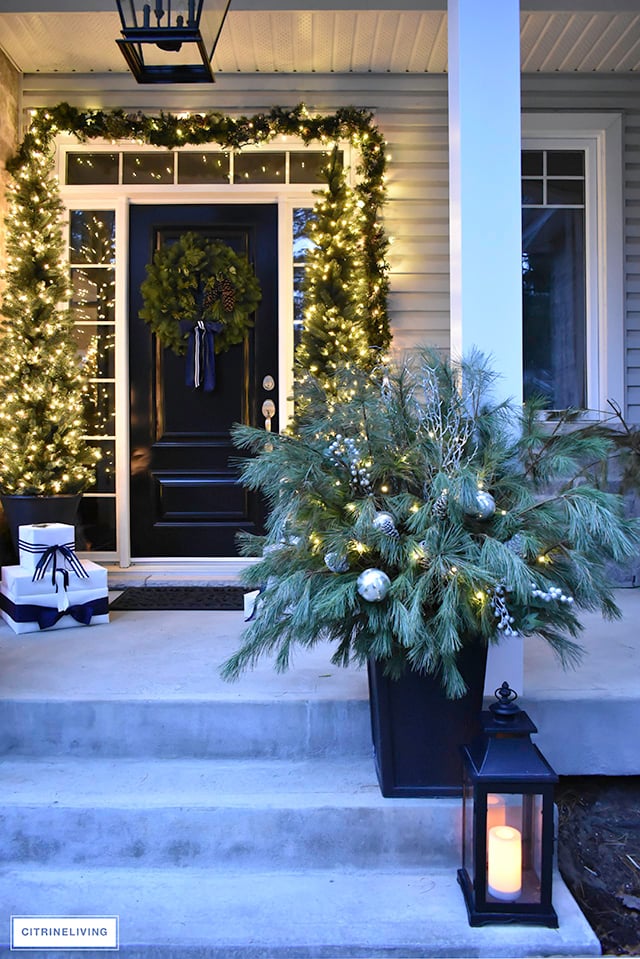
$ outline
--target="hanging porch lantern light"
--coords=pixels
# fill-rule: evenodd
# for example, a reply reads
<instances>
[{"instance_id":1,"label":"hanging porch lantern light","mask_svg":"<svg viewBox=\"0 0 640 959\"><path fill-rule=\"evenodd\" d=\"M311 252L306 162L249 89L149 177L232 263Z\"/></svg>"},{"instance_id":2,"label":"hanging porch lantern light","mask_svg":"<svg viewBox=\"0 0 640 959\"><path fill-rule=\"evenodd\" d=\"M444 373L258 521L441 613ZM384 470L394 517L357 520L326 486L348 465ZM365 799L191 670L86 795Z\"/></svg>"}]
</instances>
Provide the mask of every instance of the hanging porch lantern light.
<instances>
[{"instance_id":1,"label":"hanging porch lantern light","mask_svg":"<svg viewBox=\"0 0 640 959\"><path fill-rule=\"evenodd\" d=\"M205 0L192 0L153 0L146 2L139 0L116 0L122 27L122 39L116 40L133 75L138 83L197 83L214 82L211 62L231 0Z\"/></svg>"},{"instance_id":2,"label":"hanging porch lantern light","mask_svg":"<svg viewBox=\"0 0 640 959\"><path fill-rule=\"evenodd\" d=\"M554 787L559 778L529 737L538 730L527 714L515 704L516 694L505 681L496 693L496 701L481 716L483 731L474 743L463 747L463 834L462 867L458 872L471 927L494 923L521 923L557 927L558 919L552 904L552 884L554 841Z\"/></svg>"}]
</instances>

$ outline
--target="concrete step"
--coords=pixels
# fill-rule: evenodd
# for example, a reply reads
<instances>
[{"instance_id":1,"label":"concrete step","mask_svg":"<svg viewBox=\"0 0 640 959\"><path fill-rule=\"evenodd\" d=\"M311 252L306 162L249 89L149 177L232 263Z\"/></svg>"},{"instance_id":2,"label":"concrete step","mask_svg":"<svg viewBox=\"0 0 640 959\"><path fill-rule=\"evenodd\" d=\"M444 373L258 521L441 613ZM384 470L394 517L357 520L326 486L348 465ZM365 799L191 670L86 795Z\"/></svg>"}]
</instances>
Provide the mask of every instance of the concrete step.
<instances>
[{"instance_id":1,"label":"concrete step","mask_svg":"<svg viewBox=\"0 0 640 959\"><path fill-rule=\"evenodd\" d=\"M27 867L1 871L0 914L8 916L119 916L121 959L417 959L423 957L599 956L598 941L561 881L555 883L554 905L561 921L558 929L518 926L469 927L455 869L351 871L346 869L262 872L186 868L178 869L51 869ZM8 958L8 920L1 924L1 955ZM61 951L37 950L38 959L59 959ZM88 950L76 953L86 959L97 959L106 953Z\"/></svg>"},{"instance_id":2,"label":"concrete step","mask_svg":"<svg viewBox=\"0 0 640 959\"><path fill-rule=\"evenodd\" d=\"M121 866L132 864L154 867L182 865L256 869L329 868L379 869L391 865L398 868L456 866L459 848L461 801L445 797L429 802L416 799L388 800L381 797L371 759L337 761L204 761L24 760L5 761L0 768L1 815L0 858L5 862L54 865Z\"/></svg>"},{"instance_id":3,"label":"concrete step","mask_svg":"<svg viewBox=\"0 0 640 959\"><path fill-rule=\"evenodd\" d=\"M296 697L292 699L239 701L207 698L61 699L0 699L0 755L26 755L36 757L68 756L104 758L275 758L296 760L313 757L369 756L371 752L371 735L367 699L344 700L324 699L314 701Z\"/></svg>"}]
</instances>

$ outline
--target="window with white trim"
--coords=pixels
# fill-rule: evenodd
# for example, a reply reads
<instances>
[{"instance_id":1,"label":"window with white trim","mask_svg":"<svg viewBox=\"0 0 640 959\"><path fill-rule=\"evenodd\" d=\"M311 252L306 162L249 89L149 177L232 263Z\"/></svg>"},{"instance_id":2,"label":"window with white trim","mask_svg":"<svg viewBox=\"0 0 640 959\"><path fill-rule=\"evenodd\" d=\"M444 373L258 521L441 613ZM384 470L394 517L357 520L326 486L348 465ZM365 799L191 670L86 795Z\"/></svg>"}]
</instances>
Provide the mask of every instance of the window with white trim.
<instances>
[{"instance_id":1,"label":"window with white trim","mask_svg":"<svg viewBox=\"0 0 640 959\"><path fill-rule=\"evenodd\" d=\"M541 394L548 409L559 410L571 407L583 409L587 407L586 350L587 319L586 308L586 291L585 150L534 149L522 151L522 229L523 323L523 392L525 400Z\"/></svg>"},{"instance_id":2,"label":"window with white trim","mask_svg":"<svg viewBox=\"0 0 640 959\"><path fill-rule=\"evenodd\" d=\"M525 397L541 393L550 412L571 407L581 409L590 415L605 409L610 398L624 406L624 280L622 174L622 126L620 114L556 114L523 114L522 122L523 320L523 381Z\"/></svg>"}]
</instances>

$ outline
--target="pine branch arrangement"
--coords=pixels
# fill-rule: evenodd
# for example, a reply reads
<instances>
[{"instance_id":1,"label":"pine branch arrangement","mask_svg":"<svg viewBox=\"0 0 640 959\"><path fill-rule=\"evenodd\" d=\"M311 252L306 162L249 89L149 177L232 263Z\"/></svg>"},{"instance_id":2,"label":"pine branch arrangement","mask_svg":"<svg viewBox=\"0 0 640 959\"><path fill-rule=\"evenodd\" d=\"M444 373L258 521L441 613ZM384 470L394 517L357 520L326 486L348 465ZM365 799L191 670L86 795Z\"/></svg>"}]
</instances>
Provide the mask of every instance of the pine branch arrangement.
<instances>
[{"instance_id":1,"label":"pine branch arrangement","mask_svg":"<svg viewBox=\"0 0 640 959\"><path fill-rule=\"evenodd\" d=\"M60 224L61 205L52 173L52 160L42 153L34 152L28 162L15 172L14 182L9 188L9 212L7 218L7 264L0 342L0 492L30 495L79 492L93 482L99 452L85 443L84 410L88 386L78 361L76 336L68 304L70 292Z\"/></svg>"},{"instance_id":2,"label":"pine branch arrangement","mask_svg":"<svg viewBox=\"0 0 640 959\"><path fill-rule=\"evenodd\" d=\"M335 645L334 664L363 663L370 657L383 661L392 676L406 668L438 675L449 697L461 696L465 687L457 667L458 652L468 642L494 643L515 632L548 640L565 666L579 659L580 610L600 609L605 617L619 617L605 570L609 560L621 561L639 550L639 528L624 518L620 497L594 488L582 475L583 465L606 457L611 443L590 430L556 428L551 434L532 403L523 412L492 399L495 377L480 354L454 364L427 349L417 351L395 368L371 371L335 371L345 388L338 391L309 376L303 385L304 412L292 432L276 435L242 425L235 428L235 444L255 455L240 462L245 485L264 494L271 510L266 538L243 536L243 554L263 557L245 572L245 585L261 589L255 618L247 625L240 648L224 665L223 674L232 680L264 654L272 655L279 671L288 668L294 648L327 641Z\"/></svg>"}]
</instances>

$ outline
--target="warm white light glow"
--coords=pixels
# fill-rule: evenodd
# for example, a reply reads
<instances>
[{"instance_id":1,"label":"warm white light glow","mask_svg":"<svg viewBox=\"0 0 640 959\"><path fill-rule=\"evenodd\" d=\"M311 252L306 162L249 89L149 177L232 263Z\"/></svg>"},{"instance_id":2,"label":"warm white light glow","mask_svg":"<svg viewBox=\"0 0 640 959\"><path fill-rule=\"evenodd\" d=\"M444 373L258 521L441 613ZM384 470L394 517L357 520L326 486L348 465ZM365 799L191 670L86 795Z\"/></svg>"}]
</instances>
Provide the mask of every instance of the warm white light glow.
<instances>
[{"instance_id":1,"label":"warm white light glow","mask_svg":"<svg viewBox=\"0 0 640 959\"><path fill-rule=\"evenodd\" d=\"M500 796L496 794L489 794L487 797L487 835L494 826L502 826L506 824L506 809L504 799ZM483 599L485 594L481 594Z\"/></svg>"},{"instance_id":2,"label":"warm white light glow","mask_svg":"<svg viewBox=\"0 0 640 959\"><path fill-rule=\"evenodd\" d=\"M520 831L512 827L504 825L499 825L490 829L488 839L488 893L495 898L508 902L512 902L518 899L521 893L522 875L522 839Z\"/></svg>"}]
</instances>

